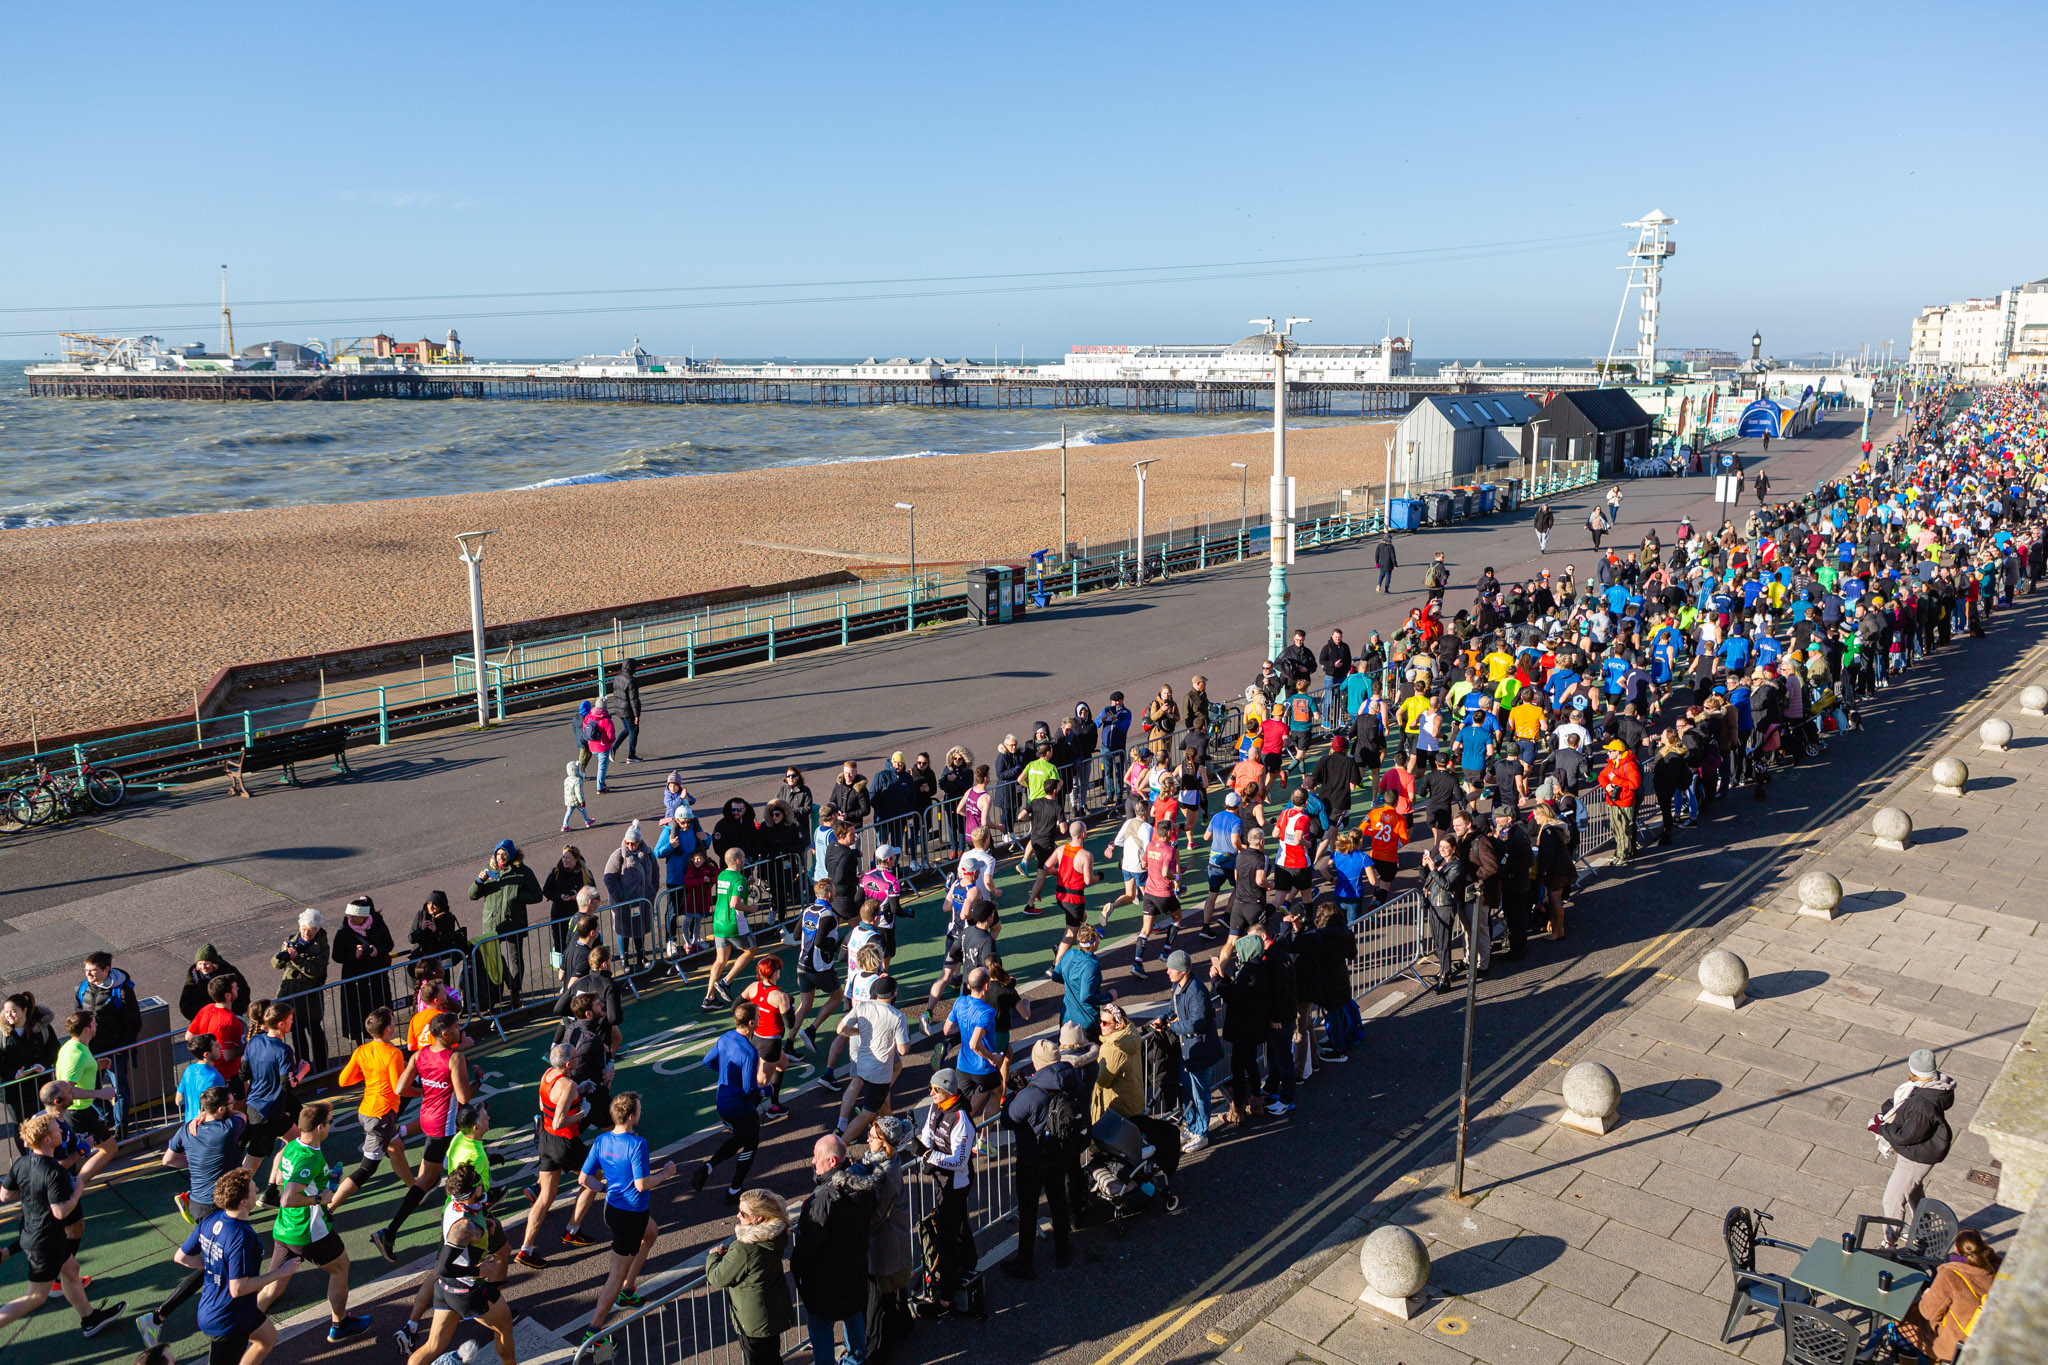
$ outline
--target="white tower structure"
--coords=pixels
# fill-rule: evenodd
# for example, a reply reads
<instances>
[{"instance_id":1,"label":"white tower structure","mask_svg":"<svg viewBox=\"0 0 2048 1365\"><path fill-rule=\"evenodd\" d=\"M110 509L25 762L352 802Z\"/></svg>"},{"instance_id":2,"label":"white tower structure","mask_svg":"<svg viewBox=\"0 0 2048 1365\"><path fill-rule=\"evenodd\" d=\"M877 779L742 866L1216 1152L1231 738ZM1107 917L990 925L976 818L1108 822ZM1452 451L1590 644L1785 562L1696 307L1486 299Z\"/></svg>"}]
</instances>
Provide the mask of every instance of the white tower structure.
<instances>
[{"instance_id":1,"label":"white tower structure","mask_svg":"<svg viewBox=\"0 0 2048 1365\"><path fill-rule=\"evenodd\" d=\"M1667 233L1676 220L1656 209L1640 220L1623 225L1637 230L1637 240L1628 248L1629 263L1623 268L1627 275L1602 381L1617 359L1619 331L1631 291L1641 290L1638 340L1635 348L1636 382L1647 384L1654 380L1661 288L1661 266L1675 251L1675 244Z\"/></svg>"}]
</instances>

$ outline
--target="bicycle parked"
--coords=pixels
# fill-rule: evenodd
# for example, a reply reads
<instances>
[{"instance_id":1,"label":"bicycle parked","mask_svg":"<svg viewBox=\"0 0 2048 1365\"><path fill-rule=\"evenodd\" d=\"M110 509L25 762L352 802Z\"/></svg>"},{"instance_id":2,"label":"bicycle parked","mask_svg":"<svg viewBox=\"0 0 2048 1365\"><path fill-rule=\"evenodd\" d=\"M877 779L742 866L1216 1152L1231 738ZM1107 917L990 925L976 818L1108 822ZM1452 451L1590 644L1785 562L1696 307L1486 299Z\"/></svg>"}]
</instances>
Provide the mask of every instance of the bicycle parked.
<instances>
[{"instance_id":1,"label":"bicycle parked","mask_svg":"<svg viewBox=\"0 0 2048 1365\"><path fill-rule=\"evenodd\" d=\"M50 822L62 815L74 815L94 808L110 809L119 805L125 797L125 781L116 770L96 767L83 757L74 768L55 772L37 762L32 776L18 777L0 790L7 818L22 827Z\"/></svg>"}]
</instances>

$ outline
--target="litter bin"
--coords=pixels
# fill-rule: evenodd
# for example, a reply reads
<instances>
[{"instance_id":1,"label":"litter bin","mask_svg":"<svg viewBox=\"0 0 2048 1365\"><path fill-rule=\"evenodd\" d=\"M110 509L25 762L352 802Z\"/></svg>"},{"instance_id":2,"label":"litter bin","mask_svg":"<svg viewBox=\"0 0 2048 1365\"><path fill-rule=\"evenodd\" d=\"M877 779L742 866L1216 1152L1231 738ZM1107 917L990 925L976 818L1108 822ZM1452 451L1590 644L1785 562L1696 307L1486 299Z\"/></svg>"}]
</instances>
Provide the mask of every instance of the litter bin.
<instances>
[{"instance_id":1,"label":"litter bin","mask_svg":"<svg viewBox=\"0 0 2048 1365\"><path fill-rule=\"evenodd\" d=\"M1449 523L1453 516L1453 501L1450 493L1437 492L1427 495L1427 521L1433 525L1444 525Z\"/></svg>"},{"instance_id":2,"label":"litter bin","mask_svg":"<svg viewBox=\"0 0 2048 1365\"><path fill-rule=\"evenodd\" d=\"M1498 491L1497 486L1491 483L1484 483L1476 487L1478 499L1477 515L1484 516L1491 515L1496 509Z\"/></svg>"},{"instance_id":3,"label":"litter bin","mask_svg":"<svg viewBox=\"0 0 2048 1365\"><path fill-rule=\"evenodd\" d=\"M1007 623L1023 619L1026 613L1028 584L1021 566L991 565L986 567L967 570L965 574L969 615L977 624L988 625Z\"/></svg>"},{"instance_id":4,"label":"litter bin","mask_svg":"<svg viewBox=\"0 0 2048 1365\"><path fill-rule=\"evenodd\" d=\"M1456 521L1466 519L1471 513L1471 494L1469 489L1462 487L1455 487L1449 490L1449 520Z\"/></svg>"},{"instance_id":5,"label":"litter bin","mask_svg":"<svg viewBox=\"0 0 2048 1365\"><path fill-rule=\"evenodd\" d=\"M1511 477L1501 486L1500 510L1511 511L1517 510L1521 504L1523 481L1520 477Z\"/></svg>"},{"instance_id":6,"label":"litter bin","mask_svg":"<svg viewBox=\"0 0 2048 1365\"><path fill-rule=\"evenodd\" d=\"M1392 530L1412 531L1418 529L1423 523L1425 510L1421 499L1409 497L1391 499L1388 504L1388 527Z\"/></svg>"},{"instance_id":7,"label":"litter bin","mask_svg":"<svg viewBox=\"0 0 2048 1365\"><path fill-rule=\"evenodd\" d=\"M152 995L139 1001L141 1044L129 1050L130 1124L139 1128L173 1116L177 1112L176 1085L180 1058L173 1054L168 1002ZM175 1051L186 1053L182 1046Z\"/></svg>"}]
</instances>

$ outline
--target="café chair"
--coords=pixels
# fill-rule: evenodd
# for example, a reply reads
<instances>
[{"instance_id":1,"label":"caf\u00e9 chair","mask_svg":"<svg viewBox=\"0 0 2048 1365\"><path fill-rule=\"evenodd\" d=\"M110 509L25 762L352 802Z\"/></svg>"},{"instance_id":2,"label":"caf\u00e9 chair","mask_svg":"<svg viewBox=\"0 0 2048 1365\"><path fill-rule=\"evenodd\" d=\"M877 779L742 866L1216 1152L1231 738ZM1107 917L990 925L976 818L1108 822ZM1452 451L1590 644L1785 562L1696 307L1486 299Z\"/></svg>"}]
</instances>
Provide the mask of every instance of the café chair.
<instances>
[{"instance_id":1,"label":"caf\u00e9 chair","mask_svg":"<svg viewBox=\"0 0 2048 1365\"><path fill-rule=\"evenodd\" d=\"M1859 1215L1854 1228L1857 1248L1931 1273L1947 1260L1960 1226L1958 1216L1950 1205L1932 1198L1920 1201L1910 1228L1900 1220L1874 1215ZM1865 1245L1865 1230L1874 1226L1886 1227L1899 1237L1899 1245L1886 1249L1882 1244Z\"/></svg>"},{"instance_id":2,"label":"caf\u00e9 chair","mask_svg":"<svg viewBox=\"0 0 2048 1365\"><path fill-rule=\"evenodd\" d=\"M1856 1361L1861 1341L1860 1333L1849 1323L1834 1315L1801 1303L1785 1304L1782 1311L1784 1342L1782 1365L1852 1365Z\"/></svg>"},{"instance_id":3,"label":"caf\u00e9 chair","mask_svg":"<svg viewBox=\"0 0 2048 1365\"><path fill-rule=\"evenodd\" d=\"M1782 1276L1758 1271L1755 1252L1762 1245L1804 1254L1806 1248L1758 1234L1758 1219L1768 1221L1770 1215L1738 1206L1729 1209L1724 1219L1723 1233L1734 1281L1734 1289L1722 1337L1723 1344L1731 1341L1746 1315L1765 1314L1782 1324L1782 1310L1787 1303L1804 1304L1810 1302L1809 1292Z\"/></svg>"}]
</instances>

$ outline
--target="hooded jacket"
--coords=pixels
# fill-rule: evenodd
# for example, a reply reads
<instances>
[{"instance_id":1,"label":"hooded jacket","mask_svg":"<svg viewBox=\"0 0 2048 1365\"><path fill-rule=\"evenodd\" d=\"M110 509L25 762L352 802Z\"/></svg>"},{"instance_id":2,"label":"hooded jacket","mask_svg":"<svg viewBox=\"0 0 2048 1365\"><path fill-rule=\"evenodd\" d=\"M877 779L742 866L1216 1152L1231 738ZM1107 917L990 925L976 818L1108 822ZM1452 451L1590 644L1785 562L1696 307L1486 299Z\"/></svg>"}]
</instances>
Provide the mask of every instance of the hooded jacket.
<instances>
[{"instance_id":1,"label":"hooded jacket","mask_svg":"<svg viewBox=\"0 0 2048 1365\"><path fill-rule=\"evenodd\" d=\"M566 809L585 807L586 801L581 767L575 760L569 760L566 765L566 773L563 785L563 803Z\"/></svg>"},{"instance_id":2,"label":"hooded jacket","mask_svg":"<svg viewBox=\"0 0 2048 1365\"><path fill-rule=\"evenodd\" d=\"M468 949L469 942L467 930L453 917L445 891L435 890L429 892L426 901L416 916L409 934L414 959L429 958L441 953Z\"/></svg>"},{"instance_id":3,"label":"hooded jacket","mask_svg":"<svg viewBox=\"0 0 2048 1365\"><path fill-rule=\"evenodd\" d=\"M620 662L619 669L610 682L608 709L616 716L622 716L637 729L641 715L641 699L639 686L635 674L635 662L630 657Z\"/></svg>"},{"instance_id":4,"label":"hooded jacket","mask_svg":"<svg viewBox=\"0 0 2048 1365\"><path fill-rule=\"evenodd\" d=\"M1899 1156L1909 1161L1931 1165L1940 1163L1948 1155L1952 1141L1952 1133L1945 1115L1954 1102L1955 1080L1943 1074L1929 1079L1913 1079L1899 1088L1887 1119L1879 1127L1879 1133Z\"/></svg>"},{"instance_id":5,"label":"hooded jacket","mask_svg":"<svg viewBox=\"0 0 2048 1365\"><path fill-rule=\"evenodd\" d=\"M868 778L864 775L857 775L850 783L842 778L835 783L829 799L841 819L856 826L860 826L873 811Z\"/></svg>"},{"instance_id":6,"label":"hooded jacket","mask_svg":"<svg viewBox=\"0 0 2048 1365\"><path fill-rule=\"evenodd\" d=\"M630 851L624 842L608 858L603 875L603 884L607 900L615 907L641 898L651 903L660 894L661 872L656 860L644 842L640 842ZM628 829L629 836L637 840L639 827L637 821Z\"/></svg>"},{"instance_id":7,"label":"hooded jacket","mask_svg":"<svg viewBox=\"0 0 2048 1365\"><path fill-rule=\"evenodd\" d=\"M132 980L123 969L111 968L106 986L95 985L89 979L81 982L76 995L77 1008L94 1014L98 1030L94 1043L95 1051L102 1056L137 1041L141 1022L139 1003Z\"/></svg>"},{"instance_id":8,"label":"hooded jacket","mask_svg":"<svg viewBox=\"0 0 2048 1365\"><path fill-rule=\"evenodd\" d=\"M807 1311L836 1320L857 1317L866 1312L869 1289L869 1246L872 1233L887 1220L880 1201L887 1184L868 1168L848 1164L817 1178L798 1220L789 1264L802 1302Z\"/></svg>"},{"instance_id":9,"label":"hooded jacket","mask_svg":"<svg viewBox=\"0 0 2048 1365\"><path fill-rule=\"evenodd\" d=\"M189 1023L210 1002L209 991L213 977L222 975L241 983L241 999L245 1002L250 999L248 984L244 975L218 954L211 943L202 946L196 956L194 965L187 968L186 981L180 992L179 1005L180 1012ZM210 961L215 964L215 970L209 974L200 973L196 964L202 961Z\"/></svg>"},{"instance_id":10,"label":"hooded jacket","mask_svg":"<svg viewBox=\"0 0 2048 1365\"><path fill-rule=\"evenodd\" d=\"M753 805L743 799L735 798L726 803L711 832L711 844L722 866L725 853L731 848L739 847L752 862L757 831L757 819ZM735 805L740 809L738 815L733 812Z\"/></svg>"},{"instance_id":11,"label":"hooded jacket","mask_svg":"<svg viewBox=\"0 0 2048 1365\"><path fill-rule=\"evenodd\" d=\"M545 901L538 877L523 861L512 840L500 841L492 853L506 852L511 866L500 872L493 862L487 864L469 890L469 900L482 902L482 927L487 936L527 927L529 921L527 907Z\"/></svg>"},{"instance_id":12,"label":"hooded jacket","mask_svg":"<svg viewBox=\"0 0 2048 1365\"><path fill-rule=\"evenodd\" d=\"M777 1217L764 1222L738 1226L730 1243L706 1254L705 1277L708 1287L726 1290L729 1315L733 1329L742 1336L757 1339L776 1338L795 1325L796 1317L783 1268L783 1258L790 1241L787 1221Z\"/></svg>"}]
</instances>

